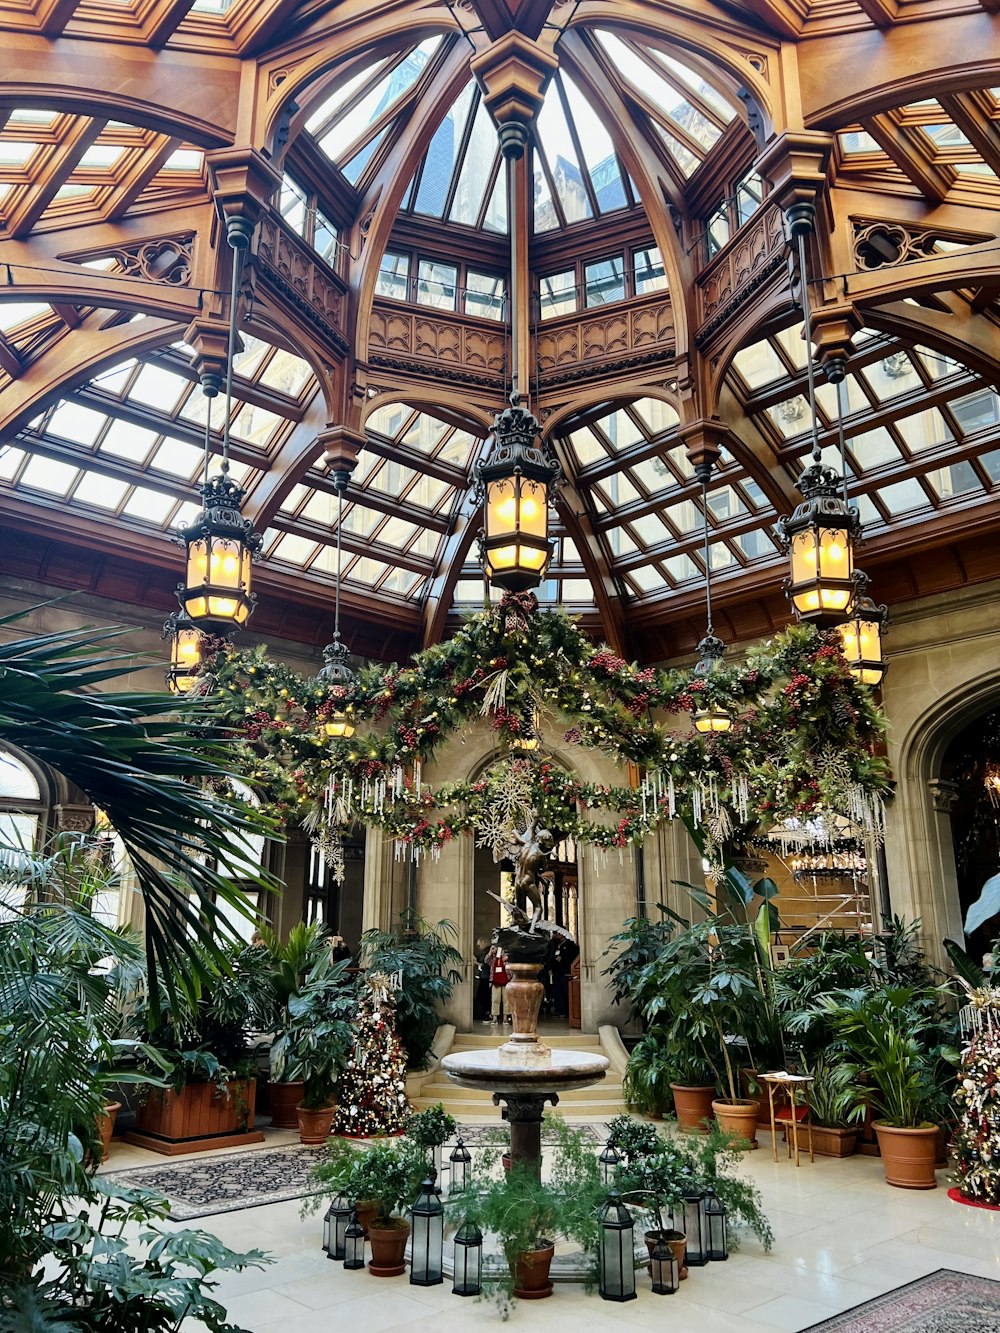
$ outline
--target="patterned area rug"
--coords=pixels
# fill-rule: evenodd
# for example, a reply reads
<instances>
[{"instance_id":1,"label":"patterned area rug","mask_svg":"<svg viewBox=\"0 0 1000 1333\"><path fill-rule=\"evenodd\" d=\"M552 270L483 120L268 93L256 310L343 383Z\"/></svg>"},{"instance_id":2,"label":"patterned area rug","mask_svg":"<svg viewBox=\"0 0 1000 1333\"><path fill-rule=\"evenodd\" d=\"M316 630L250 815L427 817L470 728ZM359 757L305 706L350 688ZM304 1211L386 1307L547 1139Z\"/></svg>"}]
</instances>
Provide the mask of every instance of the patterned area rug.
<instances>
[{"instance_id":1,"label":"patterned area rug","mask_svg":"<svg viewBox=\"0 0 1000 1333\"><path fill-rule=\"evenodd\" d=\"M309 1179L310 1168L326 1159L325 1146L311 1147L295 1144L281 1147L201 1155L184 1160L105 1173L107 1177L125 1186L147 1188L168 1197L173 1219L184 1221L300 1198L323 1191ZM471 1149L487 1141L488 1132L497 1128L492 1125L461 1126L457 1132ZM595 1143L595 1149L607 1140L607 1126L603 1124L574 1125ZM445 1161L453 1144L444 1146Z\"/></svg>"},{"instance_id":2,"label":"patterned area rug","mask_svg":"<svg viewBox=\"0 0 1000 1333\"><path fill-rule=\"evenodd\" d=\"M811 1326L803 1333L1000 1333L1000 1282L941 1268L935 1272L825 1321Z\"/></svg>"}]
</instances>

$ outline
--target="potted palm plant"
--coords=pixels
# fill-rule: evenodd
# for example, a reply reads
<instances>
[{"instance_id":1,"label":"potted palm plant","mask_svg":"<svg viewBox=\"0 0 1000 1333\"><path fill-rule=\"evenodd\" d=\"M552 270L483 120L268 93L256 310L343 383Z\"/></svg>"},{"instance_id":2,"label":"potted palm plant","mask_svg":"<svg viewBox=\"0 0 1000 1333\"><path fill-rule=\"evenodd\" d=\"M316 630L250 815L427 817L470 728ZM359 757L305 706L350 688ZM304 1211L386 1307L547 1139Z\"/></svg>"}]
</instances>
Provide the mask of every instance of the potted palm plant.
<instances>
[{"instance_id":1,"label":"potted palm plant","mask_svg":"<svg viewBox=\"0 0 1000 1333\"><path fill-rule=\"evenodd\" d=\"M312 1169L313 1179L354 1201L360 1218L363 1203L369 1202L371 1217L367 1229L372 1251L369 1273L381 1277L398 1276L405 1271L405 1250L410 1231L409 1224L400 1212L415 1198L427 1167L423 1149L411 1140L375 1141L363 1147L355 1146L342 1139L331 1139L328 1160ZM320 1205L321 1196L314 1196L307 1206L307 1212Z\"/></svg>"},{"instance_id":2,"label":"potted palm plant","mask_svg":"<svg viewBox=\"0 0 1000 1333\"><path fill-rule=\"evenodd\" d=\"M915 1005L913 987L885 987L877 990L844 992L821 998L820 1003L834 1032L855 1059L845 1065L856 1084L866 1075L868 1086L857 1090L856 1105L870 1105L876 1116L874 1124L887 1183L900 1188L929 1189L936 1187L935 1166L939 1133L938 1122L945 1096L927 1038L930 1021Z\"/></svg>"},{"instance_id":3,"label":"potted palm plant","mask_svg":"<svg viewBox=\"0 0 1000 1333\"><path fill-rule=\"evenodd\" d=\"M266 1028L273 1032L267 1093L272 1128L295 1128L297 1123L297 1107L303 1099L303 1079L291 1077L279 1054L278 1062L281 1072L276 1069L275 1048L281 1051L280 1042L292 1018L290 1007L292 999L299 995L305 977L331 964L329 943L321 925L299 922L289 932L284 942L267 926L260 926L258 948L266 963L274 999L274 1009Z\"/></svg>"},{"instance_id":4,"label":"potted palm plant","mask_svg":"<svg viewBox=\"0 0 1000 1333\"><path fill-rule=\"evenodd\" d=\"M297 993L289 997L287 1023L282 1033L272 1046L271 1067L278 1081L302 1083L302 1097L296 1108L300 1139L303 1144L319 1144L328 1137L336 1107L336 1087L354 1041L354 1031L351 1021L356 1009L353 983L347 975L347 961L332 964L320 959L303 981Z\"/></svg>"},{"instance_id":5,"label":"potted palm plant","mask_svg":"<svg viewBox=\"0 0 1000 1333\"><path fill-rule=\"evenodd\" d=\"M854 1152L861 1122L864 1116L863 1090L858 1087L851 1065L844 1063L835 1063L819 1055L805 1071L813 1077L813 1082L809 1085L808 1100L812 1122L812 1139L815 1153L837 1157L846 1157Z\"/></svg>"}]
</instances>

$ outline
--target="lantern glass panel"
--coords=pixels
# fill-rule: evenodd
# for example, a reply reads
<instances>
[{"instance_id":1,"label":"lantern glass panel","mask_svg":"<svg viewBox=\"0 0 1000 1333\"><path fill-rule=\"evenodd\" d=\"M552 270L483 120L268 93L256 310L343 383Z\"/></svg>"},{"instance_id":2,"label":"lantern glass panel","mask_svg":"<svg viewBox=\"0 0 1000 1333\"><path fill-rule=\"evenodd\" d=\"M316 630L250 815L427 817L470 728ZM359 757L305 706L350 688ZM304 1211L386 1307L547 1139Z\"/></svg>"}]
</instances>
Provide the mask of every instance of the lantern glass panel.
<instances>
[{"instance_id":1,"label":"lantern glass panel","mask_svg":"<svg viewBox=\"0 0 1000 1333\"><path fill-rule=\"evenodd\" d=\"M687 1239L686 1260L687 1266L704 1266L707 1261L706 1247L703 1229L703 1196L700 1192L684 1196L683 1213L683 1230Z\"/></svg>"},{"instance_id":2,"label":"lantern glass panel","mask_svg":"<svg viewBox=\"0 0 1000 1333\"><path fill-rule=\"evenodd\" d=\"M702 710L696 711L693 716L695 729L702 734L723 733L729 730L732 725L732 718L726 711L720 708L709 707Z\"/></svg>"},{"instance_id":3,"label":"lantern glass panel","mask_svg":"<svg viewBox=\"0 0 1000 1333\"><path fill-rule=\"evenodd\" d=\"M431 1180L425 1179L422 1183L420 1193L412 1206L411 1260L410 1283L414 1285L430 1286L442 1283L444 1211Z\"/></svg>"},{"instance_id":4,"label":"lantern glass panel","mask_svg":"<svg viewBox=\"0 0 1000 1333\"><path fill-rule=\"evenodd\" d=\"M327 720L324 725L325 732L328 737L336 739L350 739L354 734L355 728L353 723L345 713L333 713Z\"/></svg>"},{"instance_id":5,"label":"lantern glass panel","mask_svg":"<svg viewBox=\"0 0 1000 1333\"><path fill-rule=\"evenodd\" d=\"M853 542L849 533L843 528L810 526L794 534L791 540L791 566L792 598L796 610L807 615L819 612L836 612L846 610L853 595Z\"/></svg>"},{"instance_id":6,"label":"lantern glass panel","mask_svg":"<svg viewBox=\"0 0 1000 1333\"><path fill-rule=\"evenodd\" d=\"M707 1236L707 1246L708 1258L712 1261L724 1261L728 1259L728 1239L725 1207L712 1191L706 1197L704 1210Z\"/></svg>"},{"instance_id":7,"label":"lantern glass panel","mask_svg":"<svg viewBox=\"0 0 1000 1333\"><path fill-rule=\"evenodd\" d=\"M601 1213L599 1247L600 1294L603 1299L620 1302L631 1300L636 1297L633 1245L633 1224L631 1214L613 1192Z\"/></svg>"},{"instance_id":8,"label":"lantern glass panel","mask_svg":"<svg viewBox=\"0 0 1000 1333\"><path fill-rule=\"evenodd\" d=\"M177 629L174 634L171 649L171 669L169 680L171 690L178 693L185 693L191 689L195 683L196 677L195 673L201 661L201 633L195 626Z\"/></svg>"}]
</instances>

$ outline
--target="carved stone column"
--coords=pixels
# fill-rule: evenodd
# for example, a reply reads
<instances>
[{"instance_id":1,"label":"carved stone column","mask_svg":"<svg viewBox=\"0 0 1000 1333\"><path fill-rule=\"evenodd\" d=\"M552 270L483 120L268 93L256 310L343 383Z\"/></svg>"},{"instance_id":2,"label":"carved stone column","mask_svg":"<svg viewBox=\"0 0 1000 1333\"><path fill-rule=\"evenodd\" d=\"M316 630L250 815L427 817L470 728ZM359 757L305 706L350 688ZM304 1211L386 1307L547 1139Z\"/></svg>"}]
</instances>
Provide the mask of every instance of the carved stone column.
<instances>
[{"instance_id":1,"label":"carved stone column","mask_svg":"<svg viewBox=\"0 0 1000 1333\"><path fill-rule=\"evenodd\" d=\"M512 1165L520 1164L537 1178L541 1178L541 1130L545 1103L549 1102L556 1107L560 1097L554 1092L517 1094L513 1092L500 1091L493 1094L493 1104L499 1106L503 1101L502 1117L510 1126L510 1155Z\"/></svg>"}]
</instances>

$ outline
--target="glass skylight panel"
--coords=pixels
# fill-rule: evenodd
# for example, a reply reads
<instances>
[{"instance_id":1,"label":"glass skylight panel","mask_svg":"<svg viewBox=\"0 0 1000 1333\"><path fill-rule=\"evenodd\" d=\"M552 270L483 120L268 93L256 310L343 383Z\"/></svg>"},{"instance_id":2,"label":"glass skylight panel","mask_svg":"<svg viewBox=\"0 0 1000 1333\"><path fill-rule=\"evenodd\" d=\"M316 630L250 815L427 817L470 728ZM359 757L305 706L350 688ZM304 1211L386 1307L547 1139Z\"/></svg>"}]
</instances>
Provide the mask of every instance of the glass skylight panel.
<instances>
[{"instance_id":1,"label":"glass skylight panel","mask_svg":"<svg viewBox=\"0 0 1000 1333\"><path fill-rule=\"evenodd\" d=\"M163 442L151 460L150 467L168 473L173 476L184 479L191 479L203 464L204 455L203 450L189 443L168 437Z\"/></svg>"},{"instance_id":2,"label":"glass skylight panel","mask_svg":"<svg viewBox=\"0 0 1000 1333\"><path fill-rule=\"evenodd\" d=\"M128 516L161 525L165 522L176 504L175 497L144 487L136 487L121 511Z\"/></svg>"},{"instance_id":3,"label":"glass skylight panel","mask_svg":"<svg viewBox=\"0 0 1000 1333\"><path fill-rule=\"evenodd\" d=\"M646 548L660 544L671 539L671 534L657 514L649 514L630 520L630 527Z\"/></svg>"},{"instance_id":4,"label":"glass skylight panel","mask_svg":"<svg viewBox=\"0 0 1000 1333\"><path fill-rule=\"evenodd\" d=\"M685 177L690 177L699 165L700 159L692 152L690 148L674 135L665 130L659 123L654 121L654 128L673 158L677 163Z\"/></svg>"},{"instance_id":5,"label":"glass skylight panel","mask_svg":"<svg viewBox=\"0 0 1000 1333\"><path fill-rule=\"evenodd\" d=\"M82 476L72 495L72 501L111 511L117 511L129 488L129 484L121 479L106 476L96 471L87 469Z\"/></svg>"},{"instance_id":6,"label":"glass skylight panel","mask_svg":"<svg viewBox=\"0 0 1000 1333\"><path fill-rule=\"evenodd\" d=\"M536 234L542 234L557 229L559 225L559 220L548 179L543 167L543 157L541 149L536 142L532 150L534 208L533 213L533 229ZM542 318L546 317L543 312Z\"/></svg>"},{"instance_id":7,"label":"glass skylight panel","mask_svg":"<svg viewBox=\"0 0 1000 1333\"><path fill-rule=\"evenodd\" d=\"M369 431L377 433L391 439L396 437L400 428L409 417L413 411L412 407L396 402L378 406L367 418L366 427Z\"/></svg>"},{"instance_id":8,"label":"glass skylight panel","mask_svg":"<svg viewBox=\"0 0 1000 1333\"><path fill-rule=\"evenodd\" d=\"M667 456L670 460L675 471L685 480L691 480L694 476L694 466L683 446L676 446L667 451Z\"/></svg>"},{"instance_id":9,"label":"glass skylight panel","mask_svg":"<svg viewBox=\"0 0 1000 1333\"><path fill-rule=\"evenodd\" d=\"M413 211L438 218L443 216L453 175L457 166L473 97L474 84L470 81L461 92L435 131L424 157L420 180ZM487 164L491 166L493 160L490 156Z\"/></svg>"},{"instance_id":10,"label":"glass skylight panel","mask_svg":"<svg viewBox=\"0 0 1000 1333\"><path fill-rule=\"evenodd\" d=\"M925 479L940 499L945 500L982 489L978 476L972 464L967 461L962 461L927 472Z\"/></svg>"},{"instance_id":11,"label":"glass skylight panel","mask_svg":"<svg viewBox=\"0 0 1000 1333\"><path fill-rule=\"evenodd\" d=\"M784 439L792 439L809 430L811 425L809 407L805 397L800 394L767 408L767 413Z\"/></svg>"},{"instance_id":12,"label":"glass skylight panel","mask_svg":"<svg viewBox=\"0 0 1000 1333\"><path fill-rule=\"evenodd\" d=\"M735 535L730 539L732 545L739 549L748 560L770 557L774 555L776 548L766 530L761 528L753 530L747 533Z\"/></svg>"},{"instance_id":13,"label":"glass skylight panel","mask_svg":"<svg viewBox=\"0 0 1000 1333\"><path fill-rule=\"evenodd\" d=\"M678 484L675 477L663 460L659 458L652 458L633 465L631 469L631 474L640 481L650 495L654 495L674 487Z\"/></svg>"},{"instance_id":14,"label":"glass skylight panel","mask_svg":"<svg viewBox=\"0 0 1000 1333\"><path fill-rule=\"evenodd\" d=\"M637 545L624 528L619 526L607 529L604 535L613 556L619 557L634 553L638 550Z\"/></svg>"},{"instance_id":15,"label":"glass skylight panel","mask_svg":"<svg viewBox=\"0 0 1000 1333\"><path fill-rule=\"evenodd\" d=\"M335 495L325 490L314 490L302 509L302 517L327 527L331 527L335 524L337 511L337 499ZM344 525L346 531L348 514L345 512ZM353 506L349 512L353 513L357 506Z\"/></svg>"},{"instance_id":16,"label":"glass skylight panel","mask_svg":"<svg viewBox=\"0 0 1000 1333\"><path fill-rule=\"evenodd\" d=\"M769 342L765 340L739 350L732 361L749 390L754 390L787 377L788 372L783 362Z\"/></svg>"},{"instance_id":17,"label":"glass skylight panel","mask_svg":"<svg viewBox=\"0 0 1000 1333\"><path fill-rule=\"evenodd\" d=\"M416 475L413 469L392 460L385 460L381 467L368 484L372 489L394 497L399 495L402 491Z\"/></svg>"},{"instance_id":18,"label":"glass skylight panel","mask_svg":"<svg viewBox=\"0 0 1000 1333\"><path fill-rule=\"evenodd\" d=\"M201 171L204 161L204 155L200 150L184 149L176 149L165 161L161 170L171 172L179 172L192 173Z\"/></svg>"},{"instance_id":19,"label":"glass skylight panel","mask_svg":"<svg viewBox=\"0 0 1000 1333\"><path fill-rule=\"evenodd\" d=\"M561 540L561 563L565 565L580 564L580 557L575 542L571 539L566 537Z\"/></svg>"},{"instance_id":20,"label":"glass skylight panel","mask_svg":"<svg viewBox=\"0 0 1000 1333\"><path fill-rule=\"evenodd\" d=\"M713 517L720 522L725 520L744 515L747 511L740 497L731 485L708 492L708 507Z\"/></svg>"},{"instance_id":21,"label":"glass skylight panel","mask_svg":"<svg viewBox=\"0 0 1000 1333\"><path fill-rule=\"evenodd\" d=\"M598 425L614 448L619 451L629 448L643 439L642 431L630 415L623 409L617 409L612 413L600 419Z\"/></svg>"},{"instance_id":22,"label":"glass skylight panel","mask_svg":"<svg viewBox=\"0 0 1000 1333\"><path fill-rule=\"evenodd\" d=\"M388 126L377 134L369 143L364 146L352 157L342 165L341 169L346 179L353 185L357 185L369 162L375 154L388 133Z\"/></svg>"},{"instance_id":23,"label":"glass skylight panel","mask_svg":"<svg viewBox=\"0 0 1000 1333\"><path fill-rule=\"evenodd\" d=\"M641 419L652 437L674 429L679 420L676 410L666 401L647 397L636 400L632 405L632 409Z\"/></svg>"},{"instance_id":24,"label":"glass skylight panel","mask_svg":"<svg viewBox=\"0 0 1000 1333\"><path fill-rule=\"evenodd\" d=\"M272 551L271 556L302 567L306 565L316 550L317 545L315 541L293 534L286 534Z\"/></svg>"},{"instance_id":25,"label":"glass skylight panel","mask_svg":"<svg viewBox=\"0 0 1000 1333\"><path fill-rule=\"evenodd\" d=\"M875 505L871 497L867 494L857 495L855 502L858 508L861 520L866 526L870 524L880 524L885 522L883 515Z\"/></svg>"},{"instance_id":26,"label":"glass skylight panel","mask_svg":"<svg viewBox=\"0 0 1000 1333\"><path fill-rule=\"evenodd\" d=\"M376 295L404 301L408 298L409 255L385 252L381 260L376 285Z\"/></svg>"},{"instance_id":27,"label":"glass skylight panel","mask_svg":"<svg viewBox=\"0 0 1000 1333\"><path fill-rule=\"evenodd\" d=\"M709 552L712 571L728 568L737 562L732 550L724 543L718 542L710 545Z\"/></svg>"},{"instance_id":28,"label":"glass skylight panel","mask_svg":"<svg viewBox=\"0 0 1000 1333\"><path fill-rule=\"evenodd\" d=\"M619 71L655 107L668 117L707 151L719 140L722 131L667 80L628 46L610 33L600 32L598 36ZM736 112L725 103L724 121L731 120Z\"/></svg>"},{"instance_id":29,"label":"glass skylight panel","mask_svg":"<svg viewBox=\"0 0 1000 1333\"><path fill-rule=\"evenodd\" d=\"M417 532L417 526L398 517L390 518L378 535L379 542L397 549L404 549Z\"/></svg>"},{"instance_id":30,"label":"glass skylight panel","mask_svg":"<svg viewBox=\"0 0 1000 1333\"><path fill-rule=\"evenodd\" d=\"M843 131L838 135L841 150L845 155L864 154L883 151L881 145L868 132L861 130Z\"/></svg>"},{"instance_id":31,"label":"glass skylight panel","mask_svg":"<svg viewBox=\"0 0 1000 1333\"><path fill-rule=\"evenodd\" d=\"M110 143L97 143L90 146L82 156L77 164L78 168L89 169L103 169L107 170L113 167L127 150L126 145Z\"/></svg>"},{"instance_id":32,"label":"glass skylight panel","mask_svg":"<svg viewBox=\"0 0 1000 1333\"><path fill-rule=\"evenodd\" d=\"M653 47L649 47L650 54L670 72L679 79L704 102L712 108L727 123L735 117L735 110L723 95L692 69L673 57Z\"/></svg>"},{"instance_id":33,"label":"glass skylight panel","mask_svg":"<svg viewBox=\"0 0 1000 1333\"><path fill-rule=\"evenodd\" d=\"M405 570L392 570L385 578L380 586L380 591L405 596L413 590L415 584L421 580L421 576L416 572Z\"/></svg>"},{"instance_id":34,"label":"glass skylight panel","mask_svg":"<svg viewBox=\"0 0 1000 1333\"><path fill-rule=\"evenodd\" d=\"M407 500L432 511L437 510L442 500L455 489L439 479L419 475L416 483L407 495Z\"/></svg>"},{"instance_id":35,"label":"glass skylight panel","mask_svg":"<svg viewBox=\"0 0 1000 1333\"><path fill-rule=\"evenodd\" d=\"M964 436L1000 424L1000 396L994 388L983 388L947 404L949 409L955 418Z\"/></svg>"},{"instance_id":36,"label":"glass skylight panel","mask_svg":"<svg viewBox=\"0 0 1000 1333\"><path fill-rule=\"evenodd\" d=\"M578 462L582 468L592 463L604 460L607 456L606 450L589 429L584 428L571 433L569 439Z\"/></svg>"},{"instance_id":37,"label":"glass skylight panel","mask_svg":"<svg viewBox=\"0 0 1000 1333\"><path fill-rule=\"evenodd\" d=\"M436 556L440 541L440 535L423 526L419 531L417 536L409 548L412 554L432 559Z\"/></svg>"},{"instance_id":38,"label":"glass skylight panel","mask_svg":"<svg viewBox=\"0 0 1000 1333\"><path fill-rule=\"evenodd\" d=\"M566 223L569 224L591 218L593 213L561 100L554 82L546 96L537 118L537 137L552 177ZM536 219L538 212L538 204L536 199Z\"/></svg>"},{"instance_id":39,"label":"glass skylight panel","mask_svg":"<svg viewBox=\"0 0 1000 1333\"><path fill-rule=\"evenodd\" d=\"M758 483L749 477L740 478L740 486L744 495L755 510L769 508L769 503Z\"/></svg>"},{"instance_id":40,"label":"glass skylight panel","mask_svg":"<svg viewBox=\"0 0 1000 1333\"><path fill-rule=\"evenodd\" d=\"M978 461L985 470L989 478L994 484L1000 481L1000 450L994 450L980 456ZM0 457L0 467L2 467L3 461Z\"/></svg>"},{"instance_id":41,"label":"glass skylight panel","mask_svg":"<svg viewBox=\"0 0 1000 1333\"><path fill-rule=\"evenodd\" d=\"M402 437L400 442L407 447L425 454L432 453L449 428L448 424L422 411L415 418Z\"/></svg>"},{"instance_id":42,"label":"glass skylight panel","mask_svg":"<svg viewBox=\"0 0 1000 1333\"><path fill-rule=\"evenodd\" d=\"M633 274L635 295L641 295L666 290L668 285L661 253L658 247L639 248L633 252Z\"/></svg>"},{"instance_id":43,"label":"glass skylight panel","mask_svg":"<svg viewBox=\"0 0 1000 1333\"><path fill-rule=\"evenodd\" d=\"M667 587L666 581L655 565L648 565L629 571L628 578L638 589L641 593L657 591Z\"/></svg>"},{"instance_id":44,"label":"glass skylight panel","mask_svg":"<svg viewBox=\"0 0 1000 1333\"><path fill-rule=\"evenodd\" d=\"M691 580L701 575L701 570L686 553L665 558L660 562L673 582L679 583Z\"/></svg>"},{"instance_id":45,"label":"glass skylight panel","mask_svg":"<svg viewBox=\"0 0 1000 1333\"><path fill-rule=\"evenodd\" d=\"M278 347L258 379L260 384L293 398L297 399L305 386L312 377L312 369L306 360Z\"/></svg>"},{"instance_id":46,"label":"glass skylight panel","mask_svg":"<svg viewBox=\"0 0 1000 1333\"><path fill-rule=\"evenodd\" d=\"M882 360L864 368L863 375L880 402L908 392L920 387L922 382L913 363L904 351L900 350L891 354Z\"/></svg>"},{"instance_id":47,"label":"glass skylight panel","mask_svg":"<svg viewBox=\"0 0 1000 1333\"><path fill-rule=\"evenodd\" d=\"M640 500L642 496L629 479L627 473L621 472L612 475L592 484L598 488L612 509Z\"/></svg>"},{"instance_id":48,"label":"glass skylight panel","mask_svg":"<svg viewBox=\"0 0 1000 1333\"><path fill-rule=\"evenodd\" d=\"M575 312L577 305L577 297L575 281L575 270L570 270L546 275L540 279L540 319L544 320L566 314Z\"/></svg>"},{"instance_id":49,"label":"glass skylight panel","mask_svg":"<svg viewBox=\"0 0 1000 1333\"><path fill-rule=\"evenodd\" d=\"M891 434L884 426L847 438L847 447L857 460L862 472L901 461L902 455Z\"/></svg>"},{"instance_id":50,"label":"glass skylight panel","mask_svg":"<svg viewBox=\"0 0 1000 1333\"><path fill-rule=\"evenodd\" d=\"M580 143L597 201L599 212L604 213L626 207L628 202L612 140L600 116L583 95L571 77L563 71L559 80L565 92L570 114ZM554 89L549 95L556 96Z\"/></svg>"},{"instance_id":51,"label":"glass skylight panel","mask_svg":"<svg viewBox=\"0 0 1000 1333\"><path fill-rule=\"evenodd\" d=\"M891 518L916 510L929 507L929 498L916 478L907 478L898 482L881 488L876 494L886 508Z\"/></svg>"},{"instance_id":52,"label":"glass skylight panel","mask_svg":"<svg viewBox=\"0 0 1000 1333\"><path fill-rule=\"evenodd\" d=\"M25 108L15 108L10 114L5 128L9 131L20 126L29 125L42 128L51 128L62 113L43 109Z\"/></svg>"},{"instance_id":53,"label":"glass skylight panel","mask_svg":"<svg viewBox=\"0 0 1000 1333\"><path fill-rule=\"evenodd\" d=\"M247 442L263 447L267 445L274 436L278 428L286 423L287 419L256 405L245 402L232 421L231 429L232 434Z\"/></svg>"},{"instance_id":54,"label":"glass skylight panel","mask_svg":"<svg viewBox=\"0 0 1000 1333\"><path fill-rule=\"evenodd\" d=\"M49 304L0 301L0 333L8 333L42 314L51 314L52 310Z\"/></svg>"},{"instance_id":55,"label":"glass skylight panel","mask_svg":"<svg viewBox=\"0 0 1000 1333\"><path fill-rule=\"evenodd\" d=\"M169 415L173 412L181 398L189 389L189 383L180 376L160 366L149 364L143 366L128 393L128 398Z\"/></svg>"},{"instance_id":56,"label":"glass skylight panel","mask_svg":"<svg viewBox=\"0 0 1000 1333\"><path fill-rule=\"evenodd\" d=\"M23 167L30 159L32 155L40 145L35 141L0 139L0 167Z\"/></svg>"},{"instance_id":57,"label":"glass skylight panel","mask_svg":"<svg viewBox=\"0 0 1000 1333\"><path fill-rule=\"evenodd\" d=\"M941 412L936 408L929 408L899 419L896 423L896 428L910 451L916 453L950 441L954 438Z\"/></svg>"},{"instance_id":58,"label":"glass skylight panel","mask_svg":"<svg viewBox=\"0 0 1000 1333\"><path fill-rule=\"evenodd\" d=\"M144 463L152 448L159 438L157 433L122 420L118 419L112 421L99 448L99 452L113 455L138 463Z\"/></svg>"},{"instance_id":59,"label":"glass skylight panel","mask_svg":"<svg viewBox=\"0 0 1000 1333\"><path fill-rule=\"evenodd\" d=\"M25 455L23 450L6 446L0 446L0 480L11 481L16 474Z\"/></svg>"},{"instance_id":60,"label":"glass skylight panel","mask_svg":"<svg viewBox=\"0 0 1000 1333\"><path fill-rule=\"evenodd\" d=\"M19 484L54 495L65 496L78 476L79 470L76 466L39 455L30 458L21 476Z\"/></svg>"},{"instance_id":61,"label":"glass skylight panel","mask_svg":"<svg viewBox=\"0 0 1000 1333\"><path fill-rule=\"evenodd\" d=\"M363 68L342 83L330 97L324 100L314 113L306 120L305 128L309 133L313 133L324 125L337 110L351 99L355 93L384 62L378 61L371 65Z\"/></svg>"},{"instance_id":62,"label":"glass skylight panel","mask_svg":"<svg viewBox=\"0 0 1000 1333\"><path fill-rule=\"evenodd\" d=\"M594 604L593 586L589 580L585 579L576 578L561 580L561 587L562 601L583 604Z\"/></svg>"},{"instance_id":63,"label":"glass skylight panel","mask_svg":"<svg viewBox=\"0 0 1000 1333\"><path fill-rule=\"evenodd\" d=\"M971 147L970 142L964 133L962 133L954 123L947 121L942 123L924 124L920 127L938 148L962 148Z\"/></svg>"},{"instance_id":64,"label":"glass skylight panel","mask_svg":"<svg viewBox=\"0 0 1000 1333\"><path fill-rule=\"evenodd\" d=\"M352 564L348 572L349 578L372 586L384 575L388 572L388 566L382 562L374 560L368 557L361 557Z\"/></svg>"},{"instance_id":65,"label":"glass skylight panel","mask_svg":"<svg viewBox=\"0 0 1000 1333\"><path fill-rule=\"evenodd\" d=\"M279 507L279 512L291 514L297 511L300 505L310 492L309 488L301 483L296 483L281 503Z\"/></svg>"},{"instance_id":66,"label":"glass skylight panel","mask_svg":"<svg viewBox=\"0 0 1000 1333\"><path fill-rule=\"evenodd\" d=\"M692 532L700 530L703 526L703 518L699 508L690 500L685 500L669 507L662 511L664 518L682 535L686 535Z\"/></svg>"},{"instance_id":67,"label":"glass skylight panel","mask_svg":"<svg viewBox=\"0 0 1000 1333\"><path fill-rule=\"evenodd\" d=\"M50 418L46 428L46 433L87 446L92 446L108 419L105 414L83 406L73 399L61 401Z\"/></svg>"},{"instance_id":68,"label":"glass skylight panel","mask_svg":"<svg viewBox=\"0 0 1000 1333\"><path fill-rule=\"evenodd\" d=\"M455 430L446 442L442 445L437 454L439 461L449 464L463 470L467 467L470 455L477 442L476 438L468 432L461 430Z\"/></svg>"},{"instance_id":69,"label":"glass skylight panel","mask_svg":"<svg viewBox=\"0 0 1000 1333\"><path fill-rule=\"evenodd\" d=\"M483 206L485 193L491 182L497 154L496 130L491 117L481 100L473 123L471 135L457 183L449 216L449 221L474 226L478 222Z\"/></svg>"},{"instance_id":70,"label":"glass skylight panel","mask_svg":"<svg viewBox=\"0 0 1000 1333\"><path fill-rule=\"evenodd\" d=\"M840 395L845 416L870 409L870 401L857 376L851 374L846 376L841 386ZM837 385L825 380L815 385L816 401L829 421L835 421L838 408L838 392ZM905 390L895 389L896 394Z\"/></svg>"}]
</instances>

